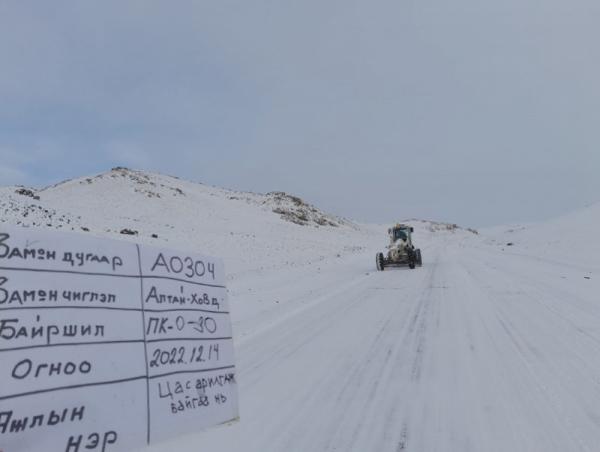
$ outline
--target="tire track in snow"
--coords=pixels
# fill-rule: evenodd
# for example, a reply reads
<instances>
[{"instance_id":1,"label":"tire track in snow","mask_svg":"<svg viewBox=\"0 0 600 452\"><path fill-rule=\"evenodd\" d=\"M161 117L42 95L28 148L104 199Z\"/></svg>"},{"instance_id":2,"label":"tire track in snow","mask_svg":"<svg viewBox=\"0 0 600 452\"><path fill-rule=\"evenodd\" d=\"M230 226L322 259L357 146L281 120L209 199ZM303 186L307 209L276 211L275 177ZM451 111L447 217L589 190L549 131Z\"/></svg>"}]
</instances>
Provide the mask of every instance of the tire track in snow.
<instances>
[{"instance_id":1,"label":"tire track in snow","mask_svg":"<svg viewBox=\"0 0 600 452\"><path fill-rule=\"evenodd\" d=\"M530 377L530 381L534 384L536 390L547 402L555 418L573 443L578 444L579 450L591 452L593 449L586 443L581 432L576 423L568 416L561 400L556 397L554 392L535 369L541 364L539 351L531 344L527 345L527 350L521 345L529 343L518 331L508 315L501 309L506 302L489 288L494 286L488 282L493 281L506 280L508 285L512 282L512 278L502 277L502 272L488 265L471 264L481 272L484 267L487 273L486 279L476 276L472 267L470 268L463 263L465 271L473 281L472 287L481 290L481 299L489 299L489 305L493 307L497 323L508 339L515 353ZM492 332L486 319L482 318L482 322L486 327L489 336L496 342L501 338ZM533 364L532 357L538 360L538 364ZM501 346L497 345L501 349L505 349ZM487 286L488 290L484 290Z\"/></svg>"},{"instance_id":2,"label":"tire track in snow","mask_svg":"<svg viewBox=\"0 0 600 452\"><path fill-rule=\"evenodd\" d=\"M439 257L441 252L438 248L429 264L421 268L428 273L416 289L413 311L408 321L402 328L399 335L401 339L399 346L394 348L388 359L388 364L385 380L375 398L383 402L379 412L380 426L375 431L380 434L372 435L374 440L372 444L373 450L409 450L410 426L410 417L400 416L400 412L406 412L410 413L410 409L401 410L401 406L408 407L410 398L407 393L420 383L423 361L426 350L428 326L431 321L432 306L434 302L432 295L438 273ZM397 389L398 384L405 385L401 391Z\"/></svg>"},{"instance_id":3,"label":"tire track in snow","mask_svg":"<svg viewBox=\"0 0 600 452\"><path fill-rule=\"evenodd\" d=\"M370 369L371 373L375 370L375 379L368 394L362 399L368 401L360 408L355 408L354 412L356 416L352 424L359 426L352 429L352 434L348 441L343 444L343 450L364 450L364 442L370 442L364 439L362 444L359 437L365 436L365 432L372 432L373 428L365 424L365 420L374 419L374 423L381 425L383 416L377 412L382 410L383 401L388 398L388 394L392 391L396 391L395 387L398 382L391 379L395 368L399 365L405 367L405 361L396 359L404 352L403 345L398 346L397 337L407 337L416 330L416 326L422 312L421 296L418 294L423 292L423 285L427 284L428 278L424 278L412 287L410 292L403 294L401 300L394 300L395 303L408 302L412 309L411 315L400 318L393 313L390 318L393 322L388 323L388 327L384 339L389 344L385 352L385 358L378 369ZM400 278L406 270L400 269L385 273L386 277ZM422 268L430 274L434 269L430 266ZM391 416L386 416L387 420L391 421ZM397 426L389 431L397 431ZM404 348L408 345L404 339ZM379 448L372 444L373 449ZM375 292L372 296L378 296ZM371 438L371 442L375 439Z\"/></svg>"},{"instance_id":4,"label":"tire track in snow","mask_svg":"<svg viewBox=\"0 0 600 452\"><path fill-rule=\"evenodd\" d=\"M313 347L317 343L324 340L330 329L344 324L346 318L353 313L359 313L363 310L367 310L368 316L375 318L383 316L385 320L396 319L395 311L391 316L385 312L370 312L370 296L362 290L352 290L349 294L339 293L318 304L320 309L315 309L314 313L320 319L313 326L320 324L320 329L304 327L311 322L313 310L305 310L298 316L290 320L290 329L282 325L282 336L277 339L284 345L274 350L278 354L268 353L270 359L264 360L258 365L254 365L246 374L245 378L240 377L240 389L249 388L254 384L259 382L263 374L271 372L274 367L283 367L292 355L300 352L306 347ZM297 425L294 420L301 420L303 413L309 412L319 405L319 401L328 396L329 389L323 393L318 391L311 392L308 397L303 397L301 403L296 404L293 411L290 415L279 416L284 421L269 440L279 444L287 438L296 444L281 450L303 450L299 447L297 435L290 432L286 425ZM263 348L272 348L273 334L277 334L281 328L275 328L261 338L257 337L256 343L263 343L257 348L257 353L264 352ZM332 389L338 386L341 380L348 377L347 388L352 387L351 377L344 374L333 375L336 380L325 386ZM364 352L362 348L357 351L356 359L362 361L365 356L369 357L369 352ZM368 373L374 371L363 363L359 372ZM396 310L406 309L400 303L393 303ZM256 380L251 382L247 379L249 374L256 375ZM251 354L246 350L246 356L256 356L255 352ZM411 298L413 290L407 296ZM250 450L262 450L258 447ZM385 333L385 323L382 329ZM281 355L286 350L286 356ZM334 361L340 361L337 356Z\"/></svg>"}]
</instances>

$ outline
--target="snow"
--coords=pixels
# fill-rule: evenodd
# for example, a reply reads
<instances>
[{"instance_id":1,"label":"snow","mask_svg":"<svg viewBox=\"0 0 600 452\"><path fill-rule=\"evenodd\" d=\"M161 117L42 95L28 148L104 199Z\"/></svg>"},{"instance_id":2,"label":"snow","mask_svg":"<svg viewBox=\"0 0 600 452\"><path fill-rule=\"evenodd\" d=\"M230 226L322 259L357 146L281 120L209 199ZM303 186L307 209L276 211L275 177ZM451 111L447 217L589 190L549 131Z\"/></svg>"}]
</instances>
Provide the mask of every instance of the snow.
<instances>
[{"instance_id":1,"label":"snow","mask_svg":"<svg viewBox=\"0 0 600 452\"><path fill-rule=\"evenodd\" d=\"M146 448L148 452L213 450L221 452L338 451L376 452L473 451L595 451L600 441L600 280L599 242L595 237L600 218L600 204L548 222L473 232L449 225L414 220L415 242L423 251L424 267L413 270L402 268L375 272L375 254L387 245L386 225L362 225L313 210L304 226L291 222L295 218L272 211L299 207L293 198L234 192L154 174L118 170L93 178L75 180L34 193L41 199L15 194L15 187L0 189L0 221L56 228L183 248L224 257L228 271L237 361L241 416L237 423L192 434ZM138 231L137 237L119 234L123 227Z\"/></svg>"},{"instance_id":2,"label":"snow","mask_svg":"<svg viewBox=\"0 0 600 452\"><path fill-rule=\"evenodd\" d=\"M597 237L600 223L600 203L597 203L544 223L494 228L487 232L491 243L502 245L513 243L511 251L515 253L523 254L564 263L582 264L598 268L600 264L600 241Z\"/></svg>"},{"instance_id":3,"label":"snow","mask_svg":"<svg viewBox=\"0 0 600 452\"><path fill-rule=\"evenodd\" d=\"M161 175L123 169L117 169L108 173L70 181L35 192L39 200L15 193L16 187L0 188L0 222L81 232L88 229L90 234L138 241L177 248L192 248L205 254L223 257L227 263L230 276L234 277L243 273L278 268L284 265L296 266L308 264L333 256L355 253L369 237L370 229L360 227L350 221L326 214L307 204L299 204L298 198L277 193L266 195L237 192L203 185ZM138 233L134 237L119 234L124 228ZM294 223L302 214L307 218L305 226ZM287 212L286 219L274 210Z\"/></svg>"}]
</instances>

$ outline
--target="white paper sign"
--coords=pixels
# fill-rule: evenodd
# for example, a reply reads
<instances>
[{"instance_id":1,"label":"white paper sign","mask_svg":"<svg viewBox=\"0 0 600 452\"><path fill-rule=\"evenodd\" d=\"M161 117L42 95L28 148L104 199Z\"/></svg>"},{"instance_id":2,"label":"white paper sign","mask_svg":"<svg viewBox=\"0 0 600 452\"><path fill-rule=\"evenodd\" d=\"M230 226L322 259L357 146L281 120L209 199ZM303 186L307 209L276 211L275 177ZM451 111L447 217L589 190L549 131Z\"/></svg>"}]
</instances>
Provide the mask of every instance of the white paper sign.
<instances>
[{"instance_id":1,"label":"white paper sign","mask_svg":"<svg viewBox=\"0 0 600 452\"><path fill-rule=\"evenodd\" d=\"M166 438L234 420L238 417L238 406L233 344L223 264L219 259L118 241L32 229L0 227L0 452L27 452L126 451Z\"/></svg>"}]
</instances>

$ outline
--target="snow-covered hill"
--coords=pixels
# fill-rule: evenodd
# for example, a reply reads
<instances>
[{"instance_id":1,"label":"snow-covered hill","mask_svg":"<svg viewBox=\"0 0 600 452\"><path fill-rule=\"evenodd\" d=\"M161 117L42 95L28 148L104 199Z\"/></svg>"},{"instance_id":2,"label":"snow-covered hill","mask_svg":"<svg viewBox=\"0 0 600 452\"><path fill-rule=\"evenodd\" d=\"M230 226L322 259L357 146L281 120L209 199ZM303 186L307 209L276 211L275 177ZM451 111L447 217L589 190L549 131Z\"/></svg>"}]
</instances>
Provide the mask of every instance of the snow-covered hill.
<instances>
[{"instance_id":1,"label":"snow-covered hill","mask_svg":"<svg viewBox=\"0 0 600 452\"><path fill-rule=\"evenodd\" d=\"M131 238L148 243L191 249L207 254L224 257L230 276L251 270L303 265L325 259L359 251L373 234L371 229L324 212L296 197L280 192L261 194L238 192L199 184L168 176L120 168L116 168L107 173L64 182L41 190L21 187L0 187L0 222L19 225L57 229L125 239Z\"/></svg>"},{"instance_id":2,"label":"snow-covered hill","mask_svg":"<svg viewBox=\"0 0 600 452\"><path fill-rule=\"evenodd\" d=\"M230 280L247 273L316 264L333 259L328 265L344 256L368 251L373 255L387 245L386 226L361 224L326 213L295 196L280 192L264 194L241 192L199 184L174 177L123 168L115 168L107 173L66 181L40 190L27 187L0 187L0 223L55 229L187 249L224 258ZM430 236L437 233L468 234L456 225L418 220L409 220L416 228L416 243L429 240Z\"/></svg>"},{"instance_id":3,"label":"snow-covered hill","mask_svg":"<svg viewBox=\"0 0 600 452\"><path fill-rule=\"evenodd\" d=\"M488 239L488 243L497 245L506 252L528 255L542 259L549 259L554 261L588 266L600 270L600 240L597 235L600 228L600 203L596 203L586 207L546 222L492 228L483 232Z\"/></svg>"}]
</instances>

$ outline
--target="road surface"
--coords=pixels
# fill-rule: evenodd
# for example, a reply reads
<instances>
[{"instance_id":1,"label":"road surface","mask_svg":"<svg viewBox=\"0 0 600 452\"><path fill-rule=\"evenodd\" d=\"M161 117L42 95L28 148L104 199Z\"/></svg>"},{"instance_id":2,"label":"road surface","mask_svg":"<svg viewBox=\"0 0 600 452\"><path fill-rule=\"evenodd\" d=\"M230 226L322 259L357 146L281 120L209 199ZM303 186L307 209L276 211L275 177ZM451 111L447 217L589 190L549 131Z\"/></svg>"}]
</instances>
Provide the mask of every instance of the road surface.
<instances>
[{"instance_id":1,"label":"road surface","mask_svg":"<svg viewBox=\"0 0 600 452\"><path fill-rule=\"evenodd\" d=\"M320 264L318 272L314 268L256 277L247 295L254 301L245 309L241 300L235 305L241 312L236 321L236 348L241 416L240 422L153 446L151 451L276 452L354 451L358 452L495 451L598 451L600 440L600 291L596 269L546 261L487 246L478 241L431 240L423 251L424 267L415 270L396 269L374 272L374 251ZM237 281L233 296L242 299L246 281ZM270 308L255 309L261 302Z\"/></svg>"}]
</instances>

